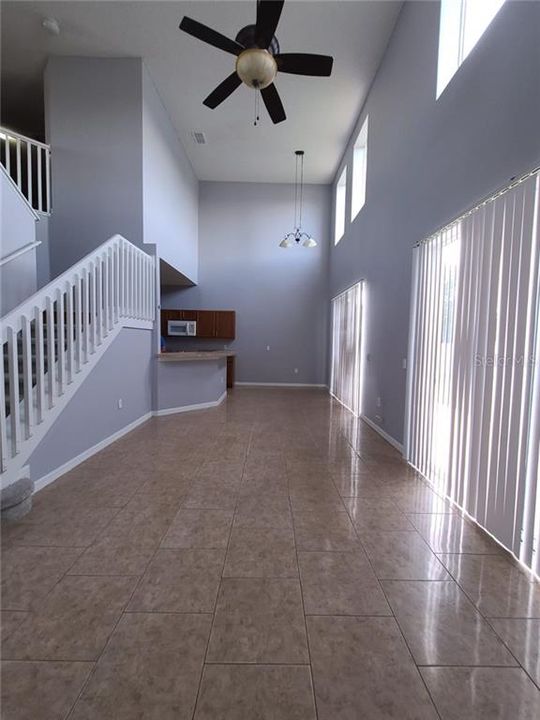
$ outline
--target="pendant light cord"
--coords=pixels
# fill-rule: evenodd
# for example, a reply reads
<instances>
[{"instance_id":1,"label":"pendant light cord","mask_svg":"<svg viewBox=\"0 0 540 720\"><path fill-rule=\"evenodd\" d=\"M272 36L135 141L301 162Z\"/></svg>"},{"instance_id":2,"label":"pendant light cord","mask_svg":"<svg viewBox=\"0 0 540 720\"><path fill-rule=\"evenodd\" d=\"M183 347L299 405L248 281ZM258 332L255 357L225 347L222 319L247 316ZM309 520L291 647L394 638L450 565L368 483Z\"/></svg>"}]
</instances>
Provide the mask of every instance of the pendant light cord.
<instances>
[{"instance_id":1,"label":"pendant light cord","mask_svg":"<svg viewBox=\"0 0 540 720\"><path fill-rule=\"evenodd\" d=\"M298 226L300 230L302 226L302 217L303 195L304 169L304 158L303 153L300 157L301 168L300 191L300 196L299 219L299 224Z\"/></svg>"},{"instance_id":2,"label":"pendant light cord","mask_svg":"<svg viewBox=\"0 0 540 720\"><path fill-rule=\"evenodd\" d=\"M298 155L296 155L295 180L295 198L294 221L294 228L296 231L297 225L297 216L298 194Z\"/></svg>"}]
</instances>

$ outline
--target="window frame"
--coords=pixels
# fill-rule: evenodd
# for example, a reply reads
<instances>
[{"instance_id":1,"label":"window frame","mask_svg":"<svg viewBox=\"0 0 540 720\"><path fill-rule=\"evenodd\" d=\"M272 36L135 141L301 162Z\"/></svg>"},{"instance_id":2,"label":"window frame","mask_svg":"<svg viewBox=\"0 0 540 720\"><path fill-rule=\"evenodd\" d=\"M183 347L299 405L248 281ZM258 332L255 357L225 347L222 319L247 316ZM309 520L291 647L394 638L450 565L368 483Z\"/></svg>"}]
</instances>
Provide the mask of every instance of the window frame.
<instances>
[{"instance_id":1,"label":"window frame","mask_svg":"<svg viewBox=\"0 0 540 720\"><path fill-rule=\"evenodd\" d=\"M352 155L351 190L351 204L350 221L353 222L365 205L366 201L367 185L367 168L368 148L369 126L369 115L367 115L357 135L353 146Z\"/></svg>"},{"instance_id":2,"label":"window frame","mask_svg":"<svg viewBox=\"0 0 540 720\"><path fill-rule=\"evenodd\" d=\"M348 170L348 166L344 165L335 187L334 200L335 209L334 226L334 245L337 246L345 234L346 223L347 190Z\"/></svg>"}]
</instances>

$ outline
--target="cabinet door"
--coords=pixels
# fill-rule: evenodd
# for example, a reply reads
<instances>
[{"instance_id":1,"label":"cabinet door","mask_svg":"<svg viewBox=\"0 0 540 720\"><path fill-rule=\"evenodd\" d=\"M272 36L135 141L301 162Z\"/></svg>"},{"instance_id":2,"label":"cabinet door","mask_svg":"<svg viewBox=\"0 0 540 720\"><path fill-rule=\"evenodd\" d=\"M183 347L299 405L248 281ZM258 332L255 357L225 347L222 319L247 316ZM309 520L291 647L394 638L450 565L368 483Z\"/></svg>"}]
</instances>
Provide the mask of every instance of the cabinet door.
<instances>
[{"instance_id":1,"label":"cabinet door","mask_svg":"<svg viewBox=\"0 0 540 720\"><path fill-rule=\"evenodd\" d=\"M168 321L181 319L181 311L168 309L170 310L161 310L161 334L164 338L168 336Z\"/></svg>"},{"instance_id":2,"label":"cabinet door","mask_svg":"<svg viewBox=\"0 0 540 720\"><path fill-rule=\"evenodd\" d=\"M200 338L215 338L215 311L197 311L197 331L196 336Z\"/></svg>"},{"instance_id":3,"label":"cabinet door","mask_svg":"<svg viewBox=\"0 0 540 720\"><path fill-rule=\"evenodd\" d=\"M235 311L216 311L216 324L215 322L216 330L215 335L217 338L228 339L235 339Z\"/></svg>"},{"instance_id":4,"label":"cabinet door","mask_svg":"<svg viewBox=\"0 0 540 720\"><path fill-rule=\"evenodd\" d=\"M188 321L196 321L197 319L197 311L195 310L182 310L182 319Z\"/></svg>"}]
</instances>

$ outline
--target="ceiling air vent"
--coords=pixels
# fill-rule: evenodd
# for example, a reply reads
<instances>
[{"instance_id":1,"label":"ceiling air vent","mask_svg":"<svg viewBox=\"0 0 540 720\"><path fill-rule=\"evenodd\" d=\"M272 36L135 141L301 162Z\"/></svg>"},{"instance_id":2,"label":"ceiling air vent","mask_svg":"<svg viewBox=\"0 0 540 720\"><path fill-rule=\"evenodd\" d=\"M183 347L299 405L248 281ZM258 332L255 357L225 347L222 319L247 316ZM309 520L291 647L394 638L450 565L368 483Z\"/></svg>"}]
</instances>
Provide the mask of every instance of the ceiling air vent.
<instances>
[{"instance_id":1,"label":"ceiling air vent","mask_svg":"<svg viewBox=\"0 0 540 720\"><path fill-rule=\"evenodd\" d=\"M201 145L205 145L206 143L206 137L204 133L202 132L196 131L192 131L191 135L195 143L196 144Z\"/></svg>"}]
</instances>

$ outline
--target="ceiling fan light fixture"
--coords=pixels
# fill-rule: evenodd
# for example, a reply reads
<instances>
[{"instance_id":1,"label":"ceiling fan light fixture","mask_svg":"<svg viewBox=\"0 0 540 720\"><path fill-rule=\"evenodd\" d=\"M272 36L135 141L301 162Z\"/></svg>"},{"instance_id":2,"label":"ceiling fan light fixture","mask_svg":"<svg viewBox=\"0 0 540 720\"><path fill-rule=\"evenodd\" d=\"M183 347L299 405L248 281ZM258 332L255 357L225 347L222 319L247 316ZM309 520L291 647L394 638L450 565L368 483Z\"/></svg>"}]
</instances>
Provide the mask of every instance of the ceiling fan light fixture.
<instances>
[{"instance_id":1,"label":"ceiling fan light fixture","mask_svg":"<svg viewBox=\"0 0 540 720\"><path fill-rule=\"evenodd\" d=\"M306 236L302 243L303 246L307 248L315 247L318 245L317 244L316 240L312 237L308 235L309 236Z\"/></svg>"},{"instance_id":2,"label":"ceiling fan light fixture","mask_svg":"<svg viewBox=\"0 0 540 720\"><path fill-rule=\"evenodd\" d=\"M271 53L264 49L256 48L251 48L245 50L238 55L236 62L236 72L244 84L251 88L261 90L267 87L273 82L277 72L277 64Z\"/></svg>"}]
</instances>

